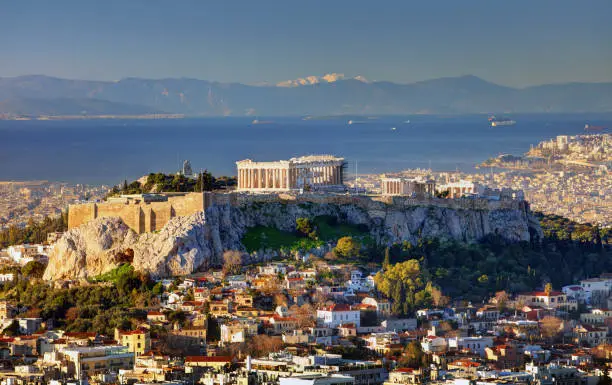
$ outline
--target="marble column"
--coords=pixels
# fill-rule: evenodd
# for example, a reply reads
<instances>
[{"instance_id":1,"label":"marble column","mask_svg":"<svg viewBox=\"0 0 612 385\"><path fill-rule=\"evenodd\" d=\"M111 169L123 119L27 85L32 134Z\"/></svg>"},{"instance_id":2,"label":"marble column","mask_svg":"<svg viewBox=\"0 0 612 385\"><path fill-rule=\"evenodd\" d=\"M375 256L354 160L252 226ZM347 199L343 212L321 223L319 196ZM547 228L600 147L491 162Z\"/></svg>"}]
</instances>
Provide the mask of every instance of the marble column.
<instances>
[{"instance_id":1,"label":"marble column","mask_svg":"<svg viewBox=\"0 0 612 385\"><path fill-rule=\"evenodd\" d=\"M289 169L284 169L283 172L284 176L283 177L284 182L284 186L287 190L289 187Z\"/></svg>"}]
</instances>

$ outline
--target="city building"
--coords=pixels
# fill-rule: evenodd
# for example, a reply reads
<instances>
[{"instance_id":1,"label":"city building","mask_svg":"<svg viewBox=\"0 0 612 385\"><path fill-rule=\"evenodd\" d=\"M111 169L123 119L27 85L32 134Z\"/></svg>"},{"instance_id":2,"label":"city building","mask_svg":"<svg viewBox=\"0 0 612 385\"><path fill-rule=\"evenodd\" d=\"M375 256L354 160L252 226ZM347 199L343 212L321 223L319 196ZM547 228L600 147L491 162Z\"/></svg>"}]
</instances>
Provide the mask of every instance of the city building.
<instances>
[{"instance_id":1,"label":"city building","mask_svg":"<svg viewBox=\"0 0 612 385\"><path fill-rule=\"evenodd\" d=\"M343 169L344 159L329 155L313 155L270 162L256 162L249 159L236 162L238 173L238 191L285 191L305 189L317 189L343 185Z\"/></svg>"},{"instance_id":2,"label":"city building","mask_svg":"<svg viewBox=\"0 0 612 385\"><path fill-rule=\"evenodd\" d=\"M463 351L467 350L477 354L483 357L486 355L485 348L493 346L493 337L483 337L475 336L473 337L456 337L448 339L449 348L458 350Z\"/></svg>"},{"instance_id":3,"label":"city building","mask_svg":"<svg viewBox=\"0 0 612 385\"><path fill-rule=\"evenodd\" d=\"M584 292L584 296L587 303L589 304L602 302L603 300L607 299L612 292L612 277L607 277L592 278L579 281Z\"/></svg>"},{"instance_id":4,"label":"city building","mask_svg":"<svg viewBox=\"0 0 612 385\"><path fill-rule=\"evenodd\" d=\"M127 347L130 352L135 353L137 356L149 351L151 347L151 340L149 332L146 330L138 329L130 331L122 331L118 329L115 329L115 340L120 344Z\"/></svg>"},{"instance_id":5,"label":"city building","mask_svg":"<svg viewBox=\"0 0 612 385\"><path fill-rule=\"evenodd\" d=\"M61 353L69 364L67 370L68 374L72 374L77 379L83 378L83 374L90 376L111 371L117 371L120 369L130 369L133 367L135 358L134 353L130 352L126 346L96 346L94 347L68 347L61 350Z\"/></svg>"},{"instance_id":6,"label":"city building","mask_svg":"<svg viewBox=\"0 0 612 385\"><path fill-rule=\"evenodd\" d=\"M399 368L395 370L390 372L388 380L383 385L394 385L398 384L407 385L415 385L422 384L424 380L422 370L418 370L410 368Z\"/></svg>"},{"instance_id":7,"label":"city building","mask_svg":"<svg viewBox=\"0 0 612 385\"><path fill-rule=\"evenodd\" d=\"M518 301L523 303L528 306L537 306L549 309L556 309L568 311L576 310L578 306L577 301L573 299L569 299L565 293L558 291L552 291L548 292L544 291L537 291L539 292L534 292L519 294Z\"/></svg>"},{"instance_id":8,"label":"city building","mask_svg":"<svg viewBox=\"0 0 612 385\"><path fill-rule=\"evenodd\" d=\"M357 328L360 327L360 310L354 308L348 305L340 304L334 304L317 310L317 322L322 326L331 328L335 328L342 324L349 323L353 323Z\"/></svg>"},{"instance_id":9,"label":"city building","mask_svg":"<svg viewBox=\"0 0 612 385\"><path fill-rule=\"evenodd\" d=\"M205 356L186 356L185 359L185 365L186 371L192 371L194 367L220 369L232 363L231 357L227 356L211 356L213 357Z\"/></svg>"},{"instance_id":10,"label":"city building","mask_svg":"<svg viewBox=\"0 0 612 385\"><path fill-rule=\"evenodd\" d=\"M330 375L316 374L310 375L301 375L289 377L280 377L280 385L355 385L355 380L353 377L349 376L334 374Z\"/></svg>"}]
</instances>

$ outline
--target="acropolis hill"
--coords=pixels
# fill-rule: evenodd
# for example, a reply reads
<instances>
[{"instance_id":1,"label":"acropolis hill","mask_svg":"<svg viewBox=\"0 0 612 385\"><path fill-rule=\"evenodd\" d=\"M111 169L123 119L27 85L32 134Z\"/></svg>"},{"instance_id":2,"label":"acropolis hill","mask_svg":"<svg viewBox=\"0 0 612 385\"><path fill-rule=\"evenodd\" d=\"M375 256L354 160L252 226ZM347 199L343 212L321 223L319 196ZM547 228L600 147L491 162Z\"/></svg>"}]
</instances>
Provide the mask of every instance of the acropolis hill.
<instances>
[{"instance_id":1,"label":"acropolis hill","mask_svg":"<svg viewBox=\"0 0 612 385\"><path fill-rule=\"evenodd\" d=\"M180 194L161 194L142 199L125 197L118 201L70 206L69 215L70 230L56 243L45 275L46 279L62 279L85 278L110 270L120 263L115 257L118 253L130 248L134 254L132 266L156 276L183 275L221 263L224 250L245 250L242 240L248 229L258 226L272 227L284 231L295 231L297 218L325 216L334 218L340 223L359 225L366 229L373 240L382 245L406 242L415 243L421 238L433 238L471 242L476 241L490 234L494 234L513 242L542 238L541 230L526 201L512 200L413 198L402 196L370 196L323 193L302 193L286 192L256 194L237 192L225 193L205 192ZM275 250L260 250L249 257L255 261L271 257Z\"/></svg>"}]
</instances>

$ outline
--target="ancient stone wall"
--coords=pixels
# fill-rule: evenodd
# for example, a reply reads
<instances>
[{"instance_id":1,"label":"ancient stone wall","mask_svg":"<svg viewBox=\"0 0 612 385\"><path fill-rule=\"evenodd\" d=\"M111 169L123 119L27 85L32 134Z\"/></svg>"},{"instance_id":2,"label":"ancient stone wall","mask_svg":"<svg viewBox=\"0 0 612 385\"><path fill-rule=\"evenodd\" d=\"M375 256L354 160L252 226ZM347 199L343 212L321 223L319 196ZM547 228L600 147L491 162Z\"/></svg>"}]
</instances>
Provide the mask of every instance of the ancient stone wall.
<instances>
[{"instance_id":1,"label":"ancient stone wall","mask_svg":"<svg viewBox=\"0 0 612 385\"><path fill-rule=\"evenodd\" d=\"M124 223L137 233L141 233L157 231L164 227L171 218L179 216L187 216L198 212L202 212L206 207L204 201L204 197L202 193L189 193L184 195L168 196L168 201L156 202L130 201L122 202L91 203L78 205L70 205L68 217L68 228L72 229L96 218L107 217L118 217L122 219Z\"/></svg>"}]
</instances>

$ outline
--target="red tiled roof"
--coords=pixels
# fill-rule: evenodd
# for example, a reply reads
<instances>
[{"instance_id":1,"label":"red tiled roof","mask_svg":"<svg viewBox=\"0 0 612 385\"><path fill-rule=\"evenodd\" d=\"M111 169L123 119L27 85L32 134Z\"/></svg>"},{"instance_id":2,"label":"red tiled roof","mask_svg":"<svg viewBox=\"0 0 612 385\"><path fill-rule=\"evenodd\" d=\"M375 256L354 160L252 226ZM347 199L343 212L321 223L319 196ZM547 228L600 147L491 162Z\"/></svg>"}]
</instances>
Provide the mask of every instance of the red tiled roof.
<instances>
[{"instance_id":1,"label":"red tiled roof","mask_svg":"<svg viewBox=\"0 0 612 385\"><path fill-rule=\"evenodd\" d=\"M347 324L342 324L338 326L341 328L356 328L355 324L353 323L345 323Z\"/></svg>"},{"instance_id":2,"label":"red tiled roof","mask_svg":"<svg viewBox=\"0 0 612 385\"><path fill-rule=\"evenodd\" d=\"M229 356L188 356L185 358L185 362L229 362L231 361L231 357Z\"/></svg>"},{"instance_id":3,"label":"red tiled roof","mask_svg":"<svg viewBox=\"0 0 612 385\"><path fill-rule=\"evenodd\" d=\"M201 301L184 301L182 305L183 306L202 306L203 304L203 302Z\"/></svg>"},{"instance_id":4,"label":"red tiled roof","mask_svg":"<svg viewBox=\"0 0 612 385\"><path fill-rule=\"evenodd\" d=\"M147 314L147 316L163 316L164 314L163 312L157 311L149 311Z\"/></svg>"},{"instance_id":5,"label":"red tiled roof","mask_svg":"<svg viewBox=\"0 0 612 385\"><path fill-rule=\"evenodd\" d=\"M127 331L120 331L120 334L123 335L130 335L145 334L146 332L146 331L139 329L135 329L137 330Z\"/></svg>"},{"instance_id":6,"label":"red tiled roof","mask_svg":"<svg viewBox=\"0 0 612 385\"><path fill-rule=\"evenodd\" d=\"M465 360L458 360L448 364L451 365L465 367L478 367L481 365L478 363L473 361Z\"/></svg>"},{"instance_id":7,"label":"red tiled roof","mask_svg":"<svg viewBox=\"0 0 612 385\"><path fill-rule=\"evenodd\" d=\"M35 340L39 338L36 336L30 336L24 335L26 336L21 336L17 337L22 341L29 340Z\"/></svg>"},{"instance_id":8,"label":"red tiled roof","mask_svg":"<svg viewBox=\"0 0 612 385\"><path fill-rule=\"evenodd\" d=\"M536 291L534 292L529 293L525 294L528 295L542 297L559 296L564 294L563 292L557 291L552 291L549 293L547 293L543 291Z\"/></svg>"},{"instance_id":9,"label":"red tiled roof","mask_svg":"<svg viewBox=\"0 0 612 385\"><path fill-rule=\"evenodd\" d=\"M405 373L410 373L414 372L414 369L410 368L399 368L394 371L398 372Z\"/></svg>"}]
</instances>

